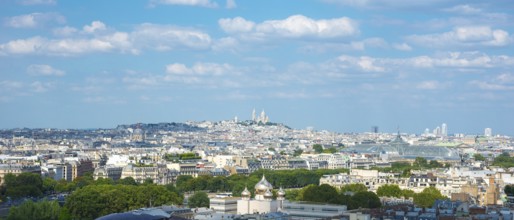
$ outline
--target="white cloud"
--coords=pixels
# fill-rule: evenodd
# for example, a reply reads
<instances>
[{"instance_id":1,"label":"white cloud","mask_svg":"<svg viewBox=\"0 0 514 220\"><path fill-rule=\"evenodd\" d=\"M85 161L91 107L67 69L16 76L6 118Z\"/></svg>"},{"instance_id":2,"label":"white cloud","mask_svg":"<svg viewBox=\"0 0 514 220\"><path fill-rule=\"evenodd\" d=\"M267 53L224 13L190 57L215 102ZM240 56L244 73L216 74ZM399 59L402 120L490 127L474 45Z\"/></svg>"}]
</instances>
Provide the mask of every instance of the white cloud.
<instances>
[{"instance_id":1,"label":"white cloud","mask_svg":"<svg viewBox=\"0 0 514 220\"><path fill-rule=\"evenodd\" d=\"M416 87L417 89L428 90L436 90L441 89L447 86L445 85L447 84L434 80L430 80L428 81L424 81L417 84Z\"/></svg>"},{"instance_id":2,"label":"white cloud","mask_svg":"<svg viewBox=\"0 0 514 220\"><path fill-rule=\"evenodd\" d=\"M166 72L171 75L203 75L220 76L229 73L233 73L234 69L231 65L224 63L225 64L211 63L197 63L190 67L180 63L173 63L175 64L170 64L166 66Z\"/></svg>"},{"instance_id":3,"label":"white cloud","mask_svg":"<svg viewBox=\"0 0 514 220\"><path fill-rule=\"evenodd\" d=\"M85 31L87 33L93 33L98 31L102 31L106 29L106 26L103 22L99 21L94 21L90 24L92 25L86 25L83 27L83 31Z\"/></svg>"},{"instance_id":4,"label":"white cloud","mask_svg":"<svg viewBox=\"0 0 514 220\"><path fill-rule=\"evenodd\" d=\"M237 5L235 1L236 0L227 0L226 3L226 8L229 9L233 9L237 7Z\"/></svg>"},{"instance_id":5,"label":"white cloud","mask_svg":"<svg viewBox=\"0 0 514 220\"><path fill-rule=\"evenodd\" d=\"M488 90L507 91L514 90L514 74L508 73L504 73L492 78L491 78L487 80L473 80L468 83L471 85L476 86L481 89L484 90Z\"/></svg>"},{"instance_id":6,"label":"white cloud","mask_svg":"<svg viewBox=\"0 0 514 220\"><path fill-rule=\"evenodd\" d=\"M141 48L149 48L164 51L171 50L176 48L185 47L193 49L208 49L210 46L212 41L209 35L201 31L173 26L146 23L136 27L134 31L130 35L131 39L136 47Z\"/></svg>"},{"instance_id":7,"label":"white cloud","mask_svg":"<svg viewBox=\"0 0 514 220\"><path fill-rule=\"evenodd\" d=\"M441 2L445 2L445 0L420 1L404 0L322 0L325 2L333 4L338 4L342 5L355 7L360 8L371 8L373 9L396 8L400 9L405 8L417 8L422 7L424 8L432 6L437 6Z\"/></svg>"},{"instance_id":8,"label":"white cloud","mask_svg":"<svg viewBox=\"0 0 514 220\"><path fill-rule=\"evenodd\" d=\"M358 27L356 22L349 18L345 17L330 19L323 19L317 20L301 15L294 15L282 20L267 20L257 24L253 21L249 21L241 17L220 19L219 22L221 28L226 32L232 34L238 34L243 38L261 40L269 38L301 38L308 39L312 38L317 39L321 39L341 37L352 36L359 33Z\"/></svg>"},{"instance_id":9,"label":"white cloud","mask_svg":"<svg viewBox=\"0 0 514 220\"><path fill-rule=\"evenodd\" d=\"M30 13L32 14L28 14L10 17L5 19L4 25L15 28L32 28L39 27L43 25L51 22L61 24L66 22L66 19L62 16L58 14L54 13Z\"/></svg>"},{"instance_id":10,"label":"white cloud","mask_svg":"<svg viewBox=\"0 0 514 220\"><path fill-rule=\"evenodd\" d=\"M17 2L23 5L52 5L56 4L56 0L18 0Z\"/></svg>"},{"instance_id":11,"label":"white cloud","mask_svg":"<svg viewBox=\"0 0 514 220\"><path fill-rule=\"evenodd\" d=\"M61 70L51 67L53 66L42 64L33 64L35 65L31 65L27 68L27 72L32 75L39 76L64 76L65 74L65 72Z\"/></svg>"},{"instance_id":12,"label":"white cloud","mask_svg":"<svg viewBox=\"0 0 514 220\"><path fill-rule=\"evenodd\" d=\"M370 57L365 56L357 57L343 55L339 57L338 56L337 60L339 63L340 67L346 68L355 67L356 67L361 70L367 72L381 72L385 71L385 68L381 66L377 66L376 63L377 63L377 59Z\"/></svg>"},{"instance_id":13,"label":"white cloud","mask_svg":"<svg viewBox=\"0 0 514 220\"><path fill-rule=\"evenodd\" d=\"M214 8L218 7L217 3L210 0L152 0L151 3L153 5L157 4L174 5L197 6L204 7Z\"/></svg>"},{"instance_id":14,"label":"white cloud","mask_svg":"<svg viewBox=\"0 0 514 220\"><path fill-rule=\"evenodd\" d=\"M412 49L413 48L409 45L405 43L400 43L402 44L393 44L393 48L394 48L401 51L411 51Z\"/></svg>"},{"instance_id":15,"label":"white cloud","mask_svg":"<svg viewBox=\"0 0 514 220\"><path fill-rule=\"evenodd\" d=\"M218 23L223 30L228 33L235 33L248 32L252 31L255 26L255 22L249 21L241 17L236 17L234 18L227 18L219 19Z\"/></svg>"},{"instance_id":16,"label":"white cloud","mask_svg":"<svg viewBox=\"0 0 514 220\"><path fill-rule=\"evenodd\" d=\"M467 4L463 4L465 5L457 5L453 7L443 9L443 11L448 12L464 14L477 14L482 12L482 10L478 8L476 8Z\"/></svg>"},{"instance_id":17,"label":"white cloud","mask_svg":"<svg viewBox=\"0 0 514 220\"><path fill-rule=\"evenodd\" d=\"M412 35L406 38L419 45L429 47L438 47L442 48L451 47L459 47L482 46L505 46L511 44L512 40L507 31L500 29L493 29L488 26L464 26L462 27L456 27L451 31L439 34L417 35Z\"/></svg>"},{"instance_id":18,"label":"white cloud","mask_svg":"<svg viewBox=\"0 0 514 220\"><path fill-rule=\"evenodd\" d=\"M58 29L54 29L54 34L66 38L60 38L50 39L37 36L32 38L13 40L0 45L0 55L15 54L31 54L54 55L61 55L65 56L95 52L126 52L134 54L139 54L142 49L150 49L154 50L165 51L184 48L202 50L211 48L211 39L209 35L201 31L173 26L150 24L146 23L138 26L131 32L119 32L110 29L103 23L99 21L95 21L88 25L84 26L83 31L77 31L77 29L70 27L65 27Z\"/></svg>"},{"instance_id":19,"label":"white cloud","mask_svg":"<svg viewBox=\"0 0 514 220\"><path fill-rule=\"evenodd\" d=\"M63 27L53 29L53 34L57 36L61 36L65 37L70 36L76 33L77 33L78 30L75 28L67 26Z\"/></svg>"},{"instance_id":20,"label":"white cloud","mask_svg":"<svg viewBox=\"0 0 514 220\"><path fill-rule=\"evenodd\" d=\"M42 93L47 91L53 87L54 86L50 83L45 83L37 81L34 82L30 84L30 87L34 92L38 93Z\"/></svg>"}]
</instances>

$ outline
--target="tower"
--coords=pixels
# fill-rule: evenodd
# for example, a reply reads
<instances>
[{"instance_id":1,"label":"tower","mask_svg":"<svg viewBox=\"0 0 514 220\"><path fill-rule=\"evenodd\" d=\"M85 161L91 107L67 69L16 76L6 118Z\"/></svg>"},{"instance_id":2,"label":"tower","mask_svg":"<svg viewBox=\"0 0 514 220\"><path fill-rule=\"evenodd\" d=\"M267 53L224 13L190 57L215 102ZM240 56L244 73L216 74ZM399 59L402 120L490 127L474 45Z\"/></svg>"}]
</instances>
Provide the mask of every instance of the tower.
<instances>
[{"instance_id":1,"label":"tower","mask_svg":"<svg viewBox=\"0 0 514 220\"><path fill-rule=\"evenodd\" d=\"M254 107L252 114L252 121L254 121L255 123L256 119L256 112Z\"/></svg>"},{"instance_id":2,"label":"tower","mask_svg":"<svg viewBox=\"0 0 514 220\"><path fill-rule=\"evenodd\" d=\"M484 136L487 137L491 137L492 135L492 129L490 128L485 128L484 131Z\"/></svg>"},{"instance_id":3,"label":"tower","mask_svg":"<svg viewBox=\"0 0 514 220\"><path fill-rule=\"evenodd\" d=\"M441 126L441 136L446 137L448 134L447 124L445 123L444 122Z\"/></svg>"},{"instance_id":4,"label":"tower","mask_svg":"<svg viewBox=\"0 0 514 220\"><path fill-rule=\"evenodd\" d=\"M283 209L283 205L285 198L285 192L281 186L279 190L277 193L278 209L281 210Z\"/></svg>"}]
</instances>

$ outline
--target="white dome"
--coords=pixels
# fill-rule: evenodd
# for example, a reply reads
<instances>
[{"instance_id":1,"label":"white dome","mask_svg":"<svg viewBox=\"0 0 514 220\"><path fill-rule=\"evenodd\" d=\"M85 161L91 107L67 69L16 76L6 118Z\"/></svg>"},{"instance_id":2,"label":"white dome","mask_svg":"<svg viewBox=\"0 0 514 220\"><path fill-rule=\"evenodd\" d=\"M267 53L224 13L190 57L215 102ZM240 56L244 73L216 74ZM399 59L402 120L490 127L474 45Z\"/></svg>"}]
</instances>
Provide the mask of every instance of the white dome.
<instances>
[{"instance_id":1,"label":"white dome","mask_svg":"<svg viewBox=\"0 0 514 220\"><path fill-rule=\"evenodd\" d=\"M251 194L249 190L248 190L246 186L245 189L242 191L241 196L244 197L249 197Z\"/></svg>"},{"instance_id":2,"label":"white dome","mask_svg":"<svg viewBox=\"0 0 514 220\"><path fill-rule=\"evenodd\" d=\"M281 186L279 190L277 193L277 195L281 197L285 196L285 192L282 188Z\"/></svg>"},{"instance_id":3,"label":"white dome","mask_svg":"<svg viewBox=\"0 0 514 220\"><path fill-rule=\"evenodd\" d=\"M272 198L273 197L273 193L268 189L264 194L264 197L267 198Z\"/></svg>"},{"instance_id":4,"label":"white dome","mask_svg":"<svg viewBox=\"0 0 514 220\"><path fill-rule=\"evenodd\" d=\"M264 191L269 190L273 189L272 185L267 181L264 175L263 175L262 179L255 185L255 190L259 192L266 192Z\"/></svg>"}]
</instances>

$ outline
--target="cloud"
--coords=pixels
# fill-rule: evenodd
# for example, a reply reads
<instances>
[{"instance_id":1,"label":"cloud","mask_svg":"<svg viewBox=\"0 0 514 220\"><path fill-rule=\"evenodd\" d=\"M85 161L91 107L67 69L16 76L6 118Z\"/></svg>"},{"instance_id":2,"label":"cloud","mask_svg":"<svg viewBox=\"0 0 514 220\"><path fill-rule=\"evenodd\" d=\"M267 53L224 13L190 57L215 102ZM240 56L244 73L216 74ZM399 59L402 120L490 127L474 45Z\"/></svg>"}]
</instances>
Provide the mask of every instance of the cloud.
<instances>
[{"instance_id":1,"label":"cloud","mask_svg":"<svg viewBox=\"0 0 514 220\"><path fill-rule=\"evenodd\" d=\"M50 83L45 83L37 81L34 82L30 84L30 87L34 92L38 93L42 93L47 91L53 87L54 86Z\"/></svg>"},{"instance_id":2,"label":"cloud","mask_svg":"<svg viewBox=\"0 0 514 220\"><path fill-rule=\"evenodd\" d=\"M401 9L420 8L424 8L436 6L443 2L447 2L443 0L422 1L400 0L321 0L324 2L332 4L337 4L341 5L354 7L358 8L373 9Z\"/></svg>"},{"instance_id":3,"label":"cloud","mask_svg":"<svg viewBox=\"0 0 514 220\"><path fill-rule=\"evenodd\" d=\"M421 46L430 47L446 48L447 47L465 47L488 46L505 46L512 43L512 39L507 31L500 29L493 29L488 26L464 26L462 27L456 27L451 31L438 34L418 35L413 35L406 37L410 41Z\"/></svg>"},{"instance_id":4,"label":"cloud","mask_svg":"<svg viewBox=\"0 0 514 220\"><path fill-rule=\"evenodd\" d=\"M167 25L161 25L146 23L136 27L134 31L130 35L131 39L136 47L141 48L149 48L161 51L166 51L182 47L194 49L208 49L210 46L212 41L210 36L204 32L188 28L185 28Z\"/></svg>"},{"instance_id":5,"label":"cloud","mask_svg":"<svg viewBox=\"0 0 514 220\"><path fill-rule=\"evenodd\" d=\"M58 29L54 29L54 34L64 37L51 39L38 36L24 39L19 39L0 44L0 55L17 54L30 54L53 55L67 56L95 52L117 52L139 54L141 50L148 49L162 51L185 48L197 50L203 50L211 48L212 41L209 35L201 31L192 29L173 26L152 24L147 23L136 26L132 32L120 32L110 29L102 21L94 21L89 25L85 25L80 33L77 29L70 27L65 27Z\"/></svg>"},{"instance_id":6,"label":"cloud","mask_svg":"<svg viewBox=\"0 0 514 220\"><path fill-rule=\"evenodd\" d=\"M106 29L106 26L103 22L99 21L94 21L90 24L92 25L86 25L83 27L83 31L85 31L87 33L93 33L98 31L102 31Z\"/></svg>"},{"instance_id":7,"label":"cloud","mask_svg":"<svg viewBox=\"0 0 514 220\"><path fill-rule=\"evenodd\" d=\"M457 5L453 7L443 9L443 11L447 12L463 14L477 14L482 12L482 10L478 8L476 8L467 4L463 5Z\"/></svg>"},{"instance_id":8,"label":"cloud","mask_svg":"<svg viewBox=\"0 0 514 220\"><path fill-rule=\"evenodd\" d=\"M476 86L481 89L484 90L506 91L509 91L514 90L514 74L508 73L504 73L495 77L485 80L473 80L468 83L471 85Z\"/></svg>"},{"instance_id":9,"label":"cloud","mask_svg":"<svg viewBox=\"0 0 514 220\"><path fill-rule=\"evenodd\" d=\"M19 0L17 1L19 4L26 5L52 5L56 4L56 0Z\"/></svg>"},{"instance_id":10,"label":"cloud","mask_svg":"<svg viewBox=\"0 0 514 220\"><path fill-rule=\"evenodd\" d=\"M35 65L31 65L27 68L27 72L31 75L38 76L64 76L65 74L65 72L61 70L51 67L53 66L41 64L43 65L33 64Z\"/></svg>"},{"instance_id":11,"label":"cloud","mask_svg":"<svg viewBox=\"0 0 514 220\"><path fill-rule=\"evenodd\" d=\"M7 26L15 28L34 28L42 26L48 23L53 23L62 24L66 22L66 19L62 16L58 14L54 13L32 13L30 14L21 15L10 17L5 19L4 24Z\"/></svg>"},{"instance_id":12,"label":"cloud","mask_svg":"<svg viewBox=\"0 0 514 220\"><path fill-rule=\"evenodd\" d=\"M400 43L402 44L393 44L393 48L394 48L401 51L411 51L412 49L413 48L409 45L405 43Z\"/></svg>"},{"instance_id":13,"label":"cloud","mask_svg":"<svg viewBox=\"0 0 514 220\"><path fill-rule=\"evenodd\" d=\"M361 70L367 72L381 72L385 71L385 68L381 66L377 66L377 59L370 57L366 56L356 57L344 55L337 58L338 61L340 66L344 68L352 67L357 67Z\"/></svg>"},{"instance_id":14,"label":"cloud","mask_svg":"<svg viewBox=\"0 0 514 220\"><path fill-rule=\"evenodd\" d=\"M417 84L416 87L417 89L428 90L436 90L444 88L447 86L447 83L442 83L438 81L434 80L430 80L428 81L424 81Z\"/></svg>"},{"instance_id":15,"label":"cloud","mask_svg":"<svg viewBox=\"0 0 514 220\"><path fill-rule=\"evenodd\" d=\"M218 7L218 4L217 3L210 0L153 0L149 3L152 5L160 4L169 5L175 5L194 6L198 6L203 7L214 8Z\"/></svg>"},{"instance_id":16,"label":"cloud","mask_svg":"<svg viewBox=\"0 0 514 220\"><path fill-rule=\"evenodd\" d=\"M220 76L229 73L234 73L234 69L231 65L224 63L225 64L211 63L197 63L190 67L180 63L174 63L166 66L166 72L170 75L203 75Z\"/></svg>"},{"instance_id":17,"label":"cloud","mask_svg":"<svg viewBox=\"0 0 514 220\"><path fill-rule=\"evenodd\" d=\"M233 9L237 7L237 5L235 1L236 0L227 0L226 3L226 8L229 9Z\"/></svg>"},{"instance_id":18,"label":"cloud","mask_svg":"<svg viewBox=\"0 0 514 220\"><path fill-rule=\"evenodd\" d=\"M67 26L64 27L56 28L52 31L54 35L59 36L67 37L72 35L78 32L79 31L75 28Z\"/></svg>"},{"instance_id":19,"label":"cloud","mask_svg":"<svg viewBox=\"0 0 514 220\"><path fill-rule=\"evenodd\" d=\"M283 20L267 20L257 24L253 21L249 21L241 17L229 18L220 19L218 22L220 26L226 33L239 35L241 38L245 39L262 40L270 38L324 39L353 36L358 34L359 30L356 22L349 18L345 17L330 19L323 19L317 20L301 15L293 15Z\"/></svg>"}]
</instances>

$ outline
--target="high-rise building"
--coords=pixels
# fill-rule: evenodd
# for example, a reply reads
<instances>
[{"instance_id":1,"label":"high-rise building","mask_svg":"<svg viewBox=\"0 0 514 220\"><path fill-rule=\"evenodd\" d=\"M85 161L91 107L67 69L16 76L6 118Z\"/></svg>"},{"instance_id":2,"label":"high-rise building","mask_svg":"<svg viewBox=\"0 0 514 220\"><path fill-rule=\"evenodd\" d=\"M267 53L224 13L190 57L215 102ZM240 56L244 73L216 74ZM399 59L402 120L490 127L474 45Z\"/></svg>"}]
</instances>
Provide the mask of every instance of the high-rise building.
<instances>
[{"instance_id":1,"label":"high-rise building","mask_svg":"<svg viewBox=\"0 0 514 220\"><path fill-rule=\"evenodd\" d=\"M484 136L489 137L493 136L492 135L492 129L490 128L485 128L484 131Z\"/></svg>"},{"instance_id":2,"label":"high-rise building","mask_svg":"<svg viewBox=\"0 0 514 220\"><path fill-rule=\"evenodd\" d=\"M441 127L441 136L446 137L448 135L448 131L447 124L445 123L443 123Z\"/></svg>"},{"instance_id":3,"label":"high-rise building","mask_svg":"<svg viewBox=\"0 0 514 220\"><path fill-rule=\"evenodd\" d=\"M377 126L372 126L371 131L373 133L378 133L379 129L379 127Z\"/></svg>"},{"instance_id":4,"label":"high-rise building","mask_svg":"<svg viewBox=\"0 0 514 220\"><path fill-rule=\"evenodd\" d=\"M441 129L438 125L433 131L433 135L437 136L441 136Z\"/></svg>"}]
</instances>

